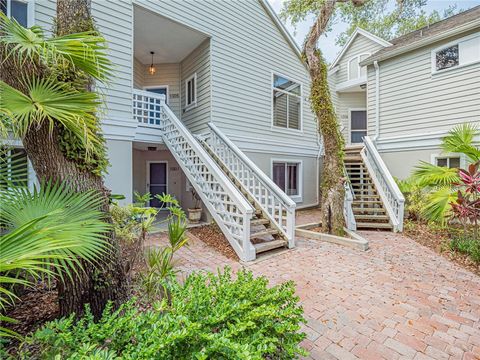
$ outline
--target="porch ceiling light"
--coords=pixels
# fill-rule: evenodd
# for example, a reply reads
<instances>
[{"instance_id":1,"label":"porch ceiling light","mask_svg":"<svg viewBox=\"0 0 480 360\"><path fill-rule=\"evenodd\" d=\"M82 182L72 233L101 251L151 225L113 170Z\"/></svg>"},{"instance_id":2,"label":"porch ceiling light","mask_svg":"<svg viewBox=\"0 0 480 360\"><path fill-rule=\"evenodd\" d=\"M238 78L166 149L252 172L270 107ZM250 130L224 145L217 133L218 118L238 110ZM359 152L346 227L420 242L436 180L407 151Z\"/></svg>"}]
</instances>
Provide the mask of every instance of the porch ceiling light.
<instances>
[{"instance_id":1,"label":"porch ceiling light","mask_svg":"<svg viewBox=\"0 0 480 360\"><path fill-rule=\"evenodd\" d=\"M154 65L153 60L154 52L152 51L150 52L151 56L151 65L149 67L149 73L150 75L154 75L156 71L156 69Z\"/></svg>"}]
</instances>

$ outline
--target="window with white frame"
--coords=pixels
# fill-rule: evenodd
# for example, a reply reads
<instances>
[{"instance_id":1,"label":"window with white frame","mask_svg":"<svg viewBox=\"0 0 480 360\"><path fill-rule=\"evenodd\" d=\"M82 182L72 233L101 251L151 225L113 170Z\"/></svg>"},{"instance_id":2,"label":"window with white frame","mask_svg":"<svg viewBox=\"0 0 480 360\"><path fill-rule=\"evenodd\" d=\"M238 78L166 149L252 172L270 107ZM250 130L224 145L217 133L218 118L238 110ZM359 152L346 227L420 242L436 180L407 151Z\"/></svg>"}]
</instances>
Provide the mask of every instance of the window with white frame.
<instances>
[{"instance_id":1,"label":"window with white frame","mask_svg":"<svg viewBox=\"0 0 480 360\"><path fill-rule=\"evenodd\" d=\"M0 0L0 11L7 15L8 18L13 18L24 27L31 26L29 19L30 17L32 2L28 0Z\"/></svg>"},{"instance_id":2,"label":"window with white frame","mask_svg":"<svg viewBox=\"0 0 480 360\"><path fill-rule=\"evenodd\" d=\"M301 130L302 112L302 93L301 84L287 79L284 77L274 74L272 88L273 86L273 125L277 127L290 129Z\"/></svg>"},{"instance_id":3,"label":"window with white frame","mask_svg":"<svg viewBox=\"0 0 480 360\"><path fill-rule=\"evenodd\" d=\"M461 66L480 61L480 36L476 34L472 36L468 36L443 46L432 51L432 71L436 72L444 70L451 69Z\"/></svg>"},{"instance_id":4,"label":"window with white frame","mask_svg":"<svg viewBox=\"0 0 480 360\"><path fill-rule=\"evenodd\" d=\"M279 161L274 161L272 164L272 176L274 183L288 195L293 197L301 195L300 191L301 163L297 162Z\"/></svg>"},{"instance_id":5,"label":"window with white frame","mask_svg":"<svg viewBox=\"0 0 480 360\"><path fill-rule=\"evenodd\" d=\"M444 157L437 157L435 158L435 162L437 166L452 168L460 168L460 157L458 156L446 156Z\"/></svg>"},{"instance_id":6,"label":"window with white frame","mask_svg":"<svg viewBox=\"0 0 480 360\"><path fill-rule=\"evenodd\" d=\"M361 78L366 77L367 73L367 67L365 66L360 66L361 61L362 61L369 57L371 55L367 53L363 54L360 54L355 56L348 61L348 80L353 80Z\"/></svg>"},{"instance_id":7,"label":"window with white frame","mask_svg":"<svg viewBox=\"0 0 480 360\"><path fill-rule=\"evenodd\" d=\"M193 75L188 78L185 82L185 105L186 109L196 106L197 102L197 75L195 72Z\"/></svg>"}]
</instances>

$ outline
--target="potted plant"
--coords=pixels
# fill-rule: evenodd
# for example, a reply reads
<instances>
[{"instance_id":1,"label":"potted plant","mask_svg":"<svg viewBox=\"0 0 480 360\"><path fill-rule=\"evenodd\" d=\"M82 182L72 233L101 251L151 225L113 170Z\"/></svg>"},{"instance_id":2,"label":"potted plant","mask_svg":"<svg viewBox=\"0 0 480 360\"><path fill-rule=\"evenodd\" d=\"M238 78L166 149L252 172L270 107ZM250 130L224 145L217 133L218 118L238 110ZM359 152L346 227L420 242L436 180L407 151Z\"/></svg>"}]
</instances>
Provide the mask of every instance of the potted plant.
<instances>
[{"instance_id":1,"label":"potted plant","mask_svg":"<svg viewBox=\"0 0 480 360\"><path fill-rule=\"evenodd\" d=\"M193 208L189 208L187 209L188 213L188 219L190 223L197 223L200 221L202 213L202 209L200 206L200 200L201 200L199 196L193 187L192 187L191 191L193 200L194 200L194 204Z\"/></svg>"}]
</instances>

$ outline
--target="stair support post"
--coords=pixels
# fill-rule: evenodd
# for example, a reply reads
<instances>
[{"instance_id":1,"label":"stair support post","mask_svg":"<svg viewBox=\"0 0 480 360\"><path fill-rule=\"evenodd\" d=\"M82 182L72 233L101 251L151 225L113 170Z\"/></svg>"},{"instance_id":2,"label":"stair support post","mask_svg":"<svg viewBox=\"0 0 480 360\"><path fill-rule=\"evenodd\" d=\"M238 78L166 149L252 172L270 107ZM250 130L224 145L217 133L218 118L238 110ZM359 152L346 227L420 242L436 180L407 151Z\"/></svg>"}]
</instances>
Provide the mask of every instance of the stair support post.
<instances>
[{"instance_id":1,"label":"stair support post","mask_svg":"<svg viewBox=\"0 0 480 360\"><path fill-rule=\"evenodd\" d=\"M292 248L295 247L295 208L288 208L287 211L287 220L286 218L287 226L287 230L288 248Z\"/></svg>"}]
</instances>

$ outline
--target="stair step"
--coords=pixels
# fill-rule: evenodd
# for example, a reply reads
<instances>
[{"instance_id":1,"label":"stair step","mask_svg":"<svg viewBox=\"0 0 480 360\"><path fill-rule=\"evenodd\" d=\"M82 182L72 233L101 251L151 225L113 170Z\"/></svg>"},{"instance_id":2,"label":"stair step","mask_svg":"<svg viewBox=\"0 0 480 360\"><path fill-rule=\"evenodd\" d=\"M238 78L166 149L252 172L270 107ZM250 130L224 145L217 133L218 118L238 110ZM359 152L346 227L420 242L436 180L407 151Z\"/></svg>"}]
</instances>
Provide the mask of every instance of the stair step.
<instances>
[{"instance_id":1,"label":"stair step","mask_svg":"<svg viewBox=\"0 0 480 360\"><path fill-rule=\"evenodd\" d=\"M266 229L268 230L264 230L254 233L253 232L250 236L250 239L258 238L259 237L271 235L278 234L278 230L274 229Z\"/></svg>"},{"instance_id":2,"label":"stair step","mask_svg":"<svg viewBox=\"0 0 480 360\"><path fill-rule=\"evenodd\" d=\"M353 163L363 163L363 160L361 156L353 156L349 155L344 157L344 162Z\"/></svg>"},{"instance_id":3,"label":"stair step","mask_svg":"<svg viewBox=\"0 0 480 360\"><path fill-rule=\"evenodd\" d=\"M257 219L251 220L251 225L255 226L258 225L265 225L270 223L270 221L269 220L264 218L259 218L261 219Z\"/></svg>"},{"instance_id":4,"label":"stair step","mask_svg":"<svg viewBox=\"0 0 480 360\"><path fill-rule=\"evenodd\" d=\"M355 219L364 220L389 220L389 217L386 215L359 215L355 214Z\"/></svg>"},{"instance_id":5,"label":"stair step","mask_svg":"<svg viewBox=\"0 0 480 360\"><path fill-rule=\"evenodd\" d=\"M383 208L374 208L368 207L362 208L352 207L352 209L355 215L358 212L364 213L367 212L373 212L382 213L386 213L386 210Z\"/></svg>"},{"instance_id":6,"label":"stair step","mask_svg":"<svg viewBox=\"0 0 480 360\"><path fill-rule=\"evenodd\" d=\"M386 223L364 222L357 222L356 224L357 228L361 228L380 229L391 229L393 228L391 224L390 223Z\"/></svg>"},{"instance_id":7,"label":"stair step","mask_svg":"<svg viewBox=\"0 0 480 360\"><path fill-rule=\"evenodd\" d=\"M287 241L283 240L271 240L273 241L268 241L260 243L255 244L253 245L255 249L257 254L271 250L278 248L284 247L287 245Z\"/></svg>"},{"instance_id":8,"label":"stair step","mask_svg":"<svg viewBox=\"0 0 480 360\"><path fill-rule=\"evenodd\" d=\"M353 204L382 204L384 203L380 200L355 200L354 199Z\"/></svg>"},{"instance_id":9,"label":"stair step","mask_svg":"<svg viewBox=\"0 0 480 360\"><path fill-rule=\"evenodd\" d=\"M368 199L368 198L380 200L380 196L377 194L359 194L355 196L358 198L363 199L365 199L363 198Z\"/></svg>"}]
</instances>

